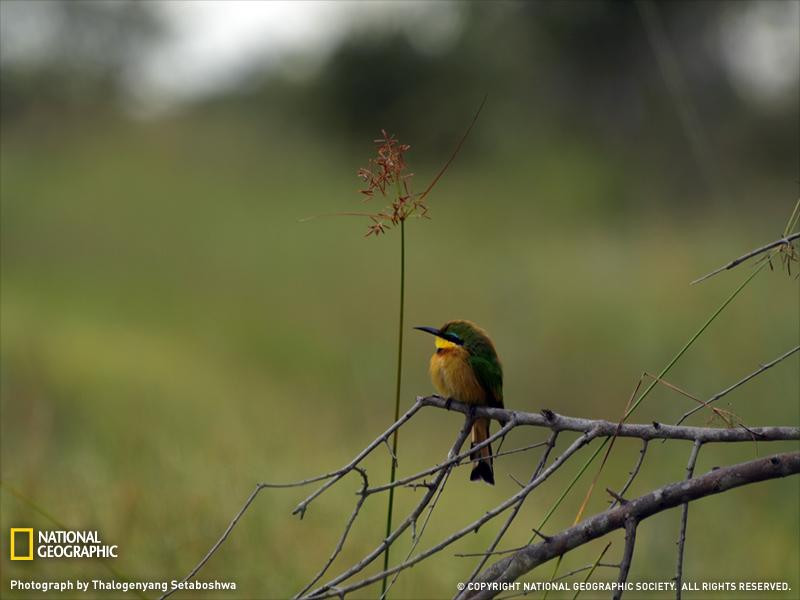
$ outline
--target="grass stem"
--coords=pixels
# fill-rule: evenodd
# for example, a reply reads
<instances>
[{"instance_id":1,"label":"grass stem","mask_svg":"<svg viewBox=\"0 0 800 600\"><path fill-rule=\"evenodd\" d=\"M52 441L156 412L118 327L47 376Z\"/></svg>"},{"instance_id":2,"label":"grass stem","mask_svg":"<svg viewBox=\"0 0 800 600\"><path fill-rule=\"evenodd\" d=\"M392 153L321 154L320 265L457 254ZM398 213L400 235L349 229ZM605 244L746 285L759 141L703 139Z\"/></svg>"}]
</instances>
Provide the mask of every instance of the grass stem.
<instances>
[{"instance_id":1,"label":"grass stem","mask_svg":"<svg viewBox=\"0 0 800 600\"><path fill-rule=\"evenodd\" d=\"M405 263L405 239L404 230L405 220L400 221L400 278L399 301L398 336L397 364L395 396L394 422L398 421L401 389L402 371L403 334L404 322L404 285ZM390 484L395 482L398 451L398 432L394 431L392 442L392 451L390 475ZM395 488L390 488L389 493L386 526L386 537L388 538L392 530L393 501ZM388 570L390 550L387 546L384 556L383 571ZM381 597L384 598L387 590L387 578L383 578L382 583Z\"/></svg>"}]
</instances>

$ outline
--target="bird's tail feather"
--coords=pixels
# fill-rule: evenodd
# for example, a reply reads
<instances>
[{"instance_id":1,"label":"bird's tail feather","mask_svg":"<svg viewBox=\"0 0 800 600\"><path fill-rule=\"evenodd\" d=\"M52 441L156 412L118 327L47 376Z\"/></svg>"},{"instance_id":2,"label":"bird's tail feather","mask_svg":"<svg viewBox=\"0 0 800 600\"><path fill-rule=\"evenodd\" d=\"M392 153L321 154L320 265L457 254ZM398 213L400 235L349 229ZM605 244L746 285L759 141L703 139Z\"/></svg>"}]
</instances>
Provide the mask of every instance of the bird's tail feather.
<instances>
[{"instance_id":1,"label":"bird's tail feather","mask_svg":"<svg viewBox=\"0 0 800 600\"><path fill-rule=\"evenodd\" d=\"M473 461L473 468L470 477L470 481L482 480L491 485L494 485L493 466L491 444L471 453L470 457ZM486 440L489 436L489 419L482 418L475 420L472 429L472 439L471 446L475 446Z\"/></svg>"}]
</instances>

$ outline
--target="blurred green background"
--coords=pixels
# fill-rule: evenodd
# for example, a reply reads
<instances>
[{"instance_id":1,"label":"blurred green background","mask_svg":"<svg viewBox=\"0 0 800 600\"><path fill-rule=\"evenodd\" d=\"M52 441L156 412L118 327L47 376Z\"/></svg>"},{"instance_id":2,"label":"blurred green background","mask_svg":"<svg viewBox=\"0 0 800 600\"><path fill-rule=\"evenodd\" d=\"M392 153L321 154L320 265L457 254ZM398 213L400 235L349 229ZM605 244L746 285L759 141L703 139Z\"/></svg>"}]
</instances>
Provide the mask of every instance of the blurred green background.
<instances>
[{"instance_id":1,"label":"blurred green background","mask_svg":"<svg viewBox=\"0 0 800 600\"><path fill-rule=\"evenodd\" d=\"M617 420L642 371L657 373L751 269L749 264L691 288L688 281L780 235L798 195L798 2L550 3L242 3L14 2L2 1L1 231L2 235L2 488L0 494L2 549L10 526L57 529L41 510L73 529L96 529L121 551L112 566L132 580L181 579L211 546L257 482L306 478L342 465L390 424L393 411L399 232L365 240L366 221L356 218L299 219L320 213L362 210L356 171L374 153L372 141L383 127L408 144L415 191L421 191L444 163L486 93L489 101L463 150L429 197L431 220L412 220L407 227L406 340L402 408L432 390L426 373L432 340L409 329L457 318L473 319L492 334L504 365L507 407ZM354 476L314 502L302 522L289 513L308 490L265 490L198 578L237 581L237 593L204 597L281 598L295 594L325 562L347 518L359 483ZM691 505L684 577L690 581L786 581L798 591L799 482L794 478L744 488ZM670 373L668 381L705 399L798 343L798 281L778 268L762 271ZM539 458L526 453L498 460L496 487L471 484L463 467L452 476L420 544L423 550L508 497ZM746 425L798 424L797 354L722 400ZM500 525L494 523L399 577L391 598L448 598L476 564L453 553L483 551ZM439 461L461 425L461 416L428 409L400 432L400 477ZM679 512L669 511L642 523L630 579L667 581L673 576ZM101 563L84 560L11 562L2 550L2 596L12 598L10 579L112 578ZM531 497L501 546L520 546L582 463L585 451ZM630 496L684 477L688 443L653 444ZM336 574L375 547L382 537L386 498L372 497L330 574ZM793 443L703 447L696 472L798 446ZM675 421L692 403L660 387L639 407L633 421ZM637 440L619 440L597 488L620 487L636 458ZM553 516L548 532L571 524L590 479L588 474ZM605 539L567 555L561 573L596 559ZM505 441L505 450L546 438L544 431L517 430ZM388 478L388 455L379 451L368 463L373 484ZM419 499L421 491L401 490L396 497L396 521ZM619 560L623 536L615 534L606 560ZM411 544L406 536L393 548L392 561L403 558ZM587 509L595 514L608 503L598 490ZM550 578L550 563L530 574L529 581ZM613 569L594 578L616 580ZM353 596L375 597L374 587Z\"/></svg>"}]
</instances>

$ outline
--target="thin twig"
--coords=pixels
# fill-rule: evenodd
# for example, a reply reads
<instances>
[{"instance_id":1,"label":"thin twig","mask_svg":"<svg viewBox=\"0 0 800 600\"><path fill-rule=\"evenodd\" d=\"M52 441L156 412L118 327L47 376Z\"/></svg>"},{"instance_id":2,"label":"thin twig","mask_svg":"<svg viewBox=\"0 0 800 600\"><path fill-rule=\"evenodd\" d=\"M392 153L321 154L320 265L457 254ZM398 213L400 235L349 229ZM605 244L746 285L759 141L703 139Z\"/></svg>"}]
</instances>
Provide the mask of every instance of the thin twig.
<instances>
[{"instance_id":1,"label":"thin twig","mask_svg":"<svg viewBox=\"0 0 800 600\"><path fill-rule=\"evenodd\" d=\"M702 402L702 404L684 413L681 418L677 421L676 425L681 425L688 417L723 397L748 381L784 360L800 349L800 346L797 346L766 364L761 365L759 368L738 381L724 390L716 394L706 401Z\"/></svg>"},{"instance_id":2,"label":"thin twig","mask_svg":"<svg viewBox=\"0 0 800 600\"><path fill-rule=\"evenodd\" d=\"M648 446L648 440L642 440L642 448L640 449L638 458L633 470L629 474L629 478L618 493L618 496L623 497L638 474L642 465ZM619 501L615 498L610 503L609 508L614 508Z\"/></svg>"},{"instance_id":3,"label":"thin twig","mask_svg":"<svg viewBox=\"0 0 800 600\"><path fill-rule=\"evenodd\" d=\"M261 484L258 484L240 509L236 514L222 535L199 562L181 581L182 583L188 581L197 574L229 536L231 532L258 494L265 487ZM159 597L159 600L163 600L174 593L179 587L173 587Z\"/></svg>"},{"instance_id":4,"label":"thin twig","mask_svg":"<svg viewBox=\"0 0 800 600\"><path fill-rule=\"evenodd\" d=\"M618 581L618 585L612 596L613 600L620 600L624 586L627 580L634 550L636 535L636 531L638 523L636 519L632 516L625 519L625 546L622 560L620 565Z\"/></svg>"},{"instance_id":5,"label":"thin twig","mask_svg":"<svg viewBox=\"0 0 800 600\"><path fill-rule=\"evenodd\" d=\"M675 581L676 587L676 599L680 600L681 596L681 588L683 572L683 563L689 503L683 503L679 538L677 544L678 548L677 553L677 561ZM695 442L692 448L686 469L686 480L691 480L699 452L702 442Z\"/></svg>"},{"instance_id":6,"label":"thin twig","mask_svg":"<svg viewBox=\"0 0 800 600\"><path fill-rule=\"evenodd\" d=\"M369 486L367 474L365 470L359 467L354 467L354 471L358 472L362 478L362 486L360 492L360 496L349 518L335 548L324 565L313 579L308 583L306 587L295 595L295 598L299 597L309 589L322 577L341 551L354 522L368 496L366 492Z\"/></svg>"},{"instance_id":7,"label":"thin twig","mask_svg":"<svg viewBox=\"0 0 800 600\"><path fill-rule=\"evenodd\" d=\"M730 270L745 261L753 257L768 251L776 247L787 245L791 244L793 240L800 238L800 232L796 232L780 238L753 250L737 258L707 274L691 282L691 286L703 281L726 270Z\"/></svg>"}]
</instances>

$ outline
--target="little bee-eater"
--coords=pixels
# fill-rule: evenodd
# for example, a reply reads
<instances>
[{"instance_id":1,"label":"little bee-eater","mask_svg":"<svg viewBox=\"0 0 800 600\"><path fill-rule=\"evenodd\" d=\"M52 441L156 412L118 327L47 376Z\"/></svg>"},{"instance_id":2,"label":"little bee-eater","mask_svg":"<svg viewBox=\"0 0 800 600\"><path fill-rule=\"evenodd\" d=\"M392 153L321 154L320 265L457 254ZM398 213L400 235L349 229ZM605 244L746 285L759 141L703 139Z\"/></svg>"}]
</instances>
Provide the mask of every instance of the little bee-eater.
<instances>
[{"instance_id":1,"label":"little bee-eater","mask_svg":"<svg viewBox=\"0 0 800 600\"><path fill-rule=\"evenodd\" d=\"M493 343L486 332L472 322L464 320L453 320L438 329L431 327L415 327L435 336L435 351L430 361L430 375L435 388L446 400L454 399L468 405L503 408L502 379L502 368ZM474 464L469 480L482 480L493 485L494 479L490 444L470 454ZM474 421L471 433L473 447L489 437L489 418L479 418Z\"/></svg>"}]
</instances>

